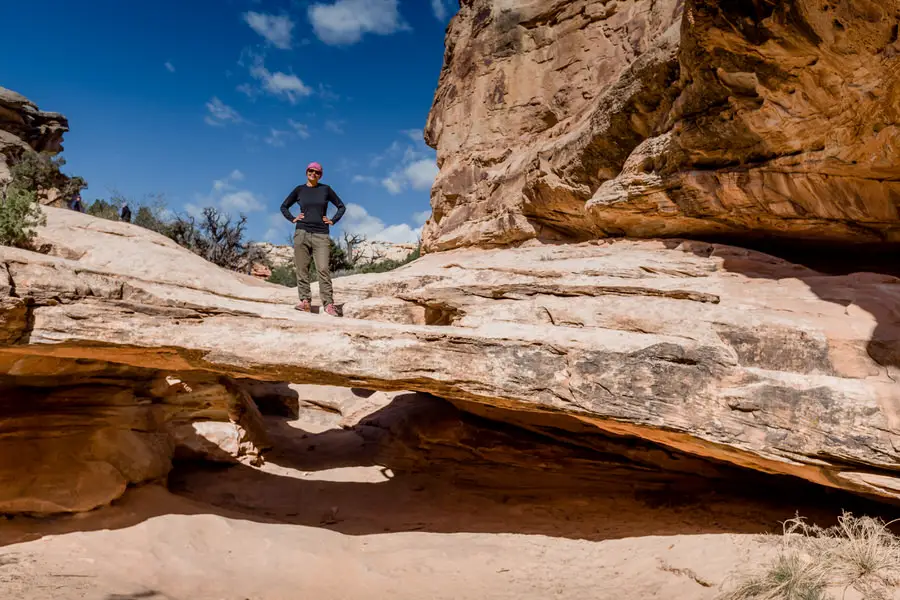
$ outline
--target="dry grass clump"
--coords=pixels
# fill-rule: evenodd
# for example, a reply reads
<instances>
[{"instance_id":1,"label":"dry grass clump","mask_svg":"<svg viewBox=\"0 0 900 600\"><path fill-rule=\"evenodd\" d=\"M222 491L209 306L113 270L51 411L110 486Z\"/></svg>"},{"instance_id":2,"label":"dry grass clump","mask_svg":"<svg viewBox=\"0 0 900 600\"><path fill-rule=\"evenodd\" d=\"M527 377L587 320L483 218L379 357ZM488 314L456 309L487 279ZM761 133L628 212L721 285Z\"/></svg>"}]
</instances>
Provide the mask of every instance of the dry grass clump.
<instances>
[{"instance_id":1,"label":"dry grass clump","mask_svg":"<svg viewBox=\"0 0 900 600\"><path fill-rule=\"evenodd\" d=\"M891 533L883 521L869 517L856 517L846 511L835 526L824 528L811 524L798 517L785 522L779 551L775 558L759 570L739 577L733 587L720 596L721 600L832 600L846 597L848 590L856 590L854 596L869 600L890 600L900 584L900 538Z\"/></svg>"}]
</instances>

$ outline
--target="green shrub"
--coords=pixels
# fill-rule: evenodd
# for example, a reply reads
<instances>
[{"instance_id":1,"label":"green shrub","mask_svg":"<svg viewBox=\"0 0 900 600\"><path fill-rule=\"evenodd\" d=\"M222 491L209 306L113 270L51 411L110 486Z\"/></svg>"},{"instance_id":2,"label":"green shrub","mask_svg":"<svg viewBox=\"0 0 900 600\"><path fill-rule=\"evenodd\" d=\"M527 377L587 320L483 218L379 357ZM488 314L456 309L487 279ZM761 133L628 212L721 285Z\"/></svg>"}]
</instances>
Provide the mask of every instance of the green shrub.
<instances>
[{"instance_id":1,"label":"green shrub","mask_svg":"<svg viewBox=\"0 0 900 600\"><path fill-rule=\"evenodd\" d=\"M151 206L141 205L138 208L133 218L133 224L137 225L146 229L171 237L172 229L172 224L161 215L161 211L155 211Z\"/></svg>"},{"instance_id":2,"label":"green shrub","mask_svg":"<svg viewBox=\"0 0 900 600\"><path fill-rule=\"evenodd\" d=\"M61 168L67 163L63 157L34 152L25 152L14 163L11 169L12 181L11 185L20 189L38 194L44 190L57 189L62 199L66 201L88 186L82 177L68 177L62 173Z\"/></svg>"},{"instance_id":3,"label":"green shrub","mask_svg":"<svg viewBox=\"0 0 900 600\"><path fill-rule=\"evenodd\" d=\"M35 236L34 228L46 224L46 217L37 199L40 193L54 188L58 189L64 198L87 186L81 177L70 178L62 174L59 169L66 162L61 158L55 158L34 152L25 152L14 161L10 170L11 180L0 188L0 244L29 248Z\"/></svg>"},{"instance_id":4,"label":"green shrub","mask_svg":"<svg viewBox=\"0 0 900 600\"><path fill-rule=\"evenodd\" d=\"M290 261L277 266L270 267L272 274L266 281L289 287L295 287L297 284L296 270L293 261ZM318 278L314 261L310 261L309 278L310 283L316 282ZM332 270L332 276L337 276L336 272Z\"/></svg>"},{"instance_id":5,"label":"green shrub","mask_svg":"<svg viewBox=\"0 0 900 600\"><path fill-rule=\"evenodd\" d=\"M34 227L46 224L46 218L40 206L35 200L35 193L15 187L10 186L0 194L0 245L5 245L23 248L29 248L35 236Z\"/></svg>"},{"instance_id":6,"label":"green shrub","mask_svg":"<svg viewBox=\"0 0 900 600\"><path fill-rule=\"evenodd\" d=\"M86 208L86 213L93 216L115 221L119 221L119 211L115 205L102 199L97 199Z\"/></svg>"},{"instance_id":7,"label":"green shrub","mask_svg":"<svg viewBox=\"0 0 900 600\"><path fill-rule=\"evenodd\" d=\"M271 275L267 280L267 281L289 287L295 287L297 284L296 272L293 262L288 262L271 268Z\"/></svg>"},{"instance_id":8,"label":"green shrub","mask_svg":"<svg viewBox=\"0 0 900 600\"><path fill-rule=\"evenodd\" d=\"M333 273L345 269L353 268L349 259L348 254L343 247L332 238L329 237L330 249L330 258L329 262L330 270Z\"/></svg>"}]
</instances>

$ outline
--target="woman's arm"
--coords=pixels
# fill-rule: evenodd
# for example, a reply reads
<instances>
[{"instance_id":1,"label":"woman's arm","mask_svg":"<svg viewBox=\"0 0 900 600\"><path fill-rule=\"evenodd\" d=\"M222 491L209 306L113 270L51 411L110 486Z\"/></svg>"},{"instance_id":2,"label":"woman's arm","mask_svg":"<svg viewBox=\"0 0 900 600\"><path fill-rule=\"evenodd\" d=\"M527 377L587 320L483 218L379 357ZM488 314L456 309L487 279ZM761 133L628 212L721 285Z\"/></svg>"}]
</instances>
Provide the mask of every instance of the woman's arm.
<instances>
[{"instance_id":1,"label":"woman's arm","mask_svg":"<svg viewBox=\"0 0 900 600\"><path fill-rule=\"evenodd\" d=\"M296 221L294 216L291 213L289 209L293 204L297 203L299 199L298 197L297 188L295 188L284 200L280 208L281 212L285 218L293 223ZM302 206L300 206L301 212L297 219L303 219Z\"/></svg>"},{"instance_id":2,"label":"woman's arm","mask_svg":"<svg viewBox=\"0 0 900 600\"><path fill-rule=\"evenodd\" d=\"M340 198L329 185L329 190L328 199L338 208L337 212L331 221L333 224L338 222L344 214L346 209L344 204Z\"/></svg>"}]
</instances>

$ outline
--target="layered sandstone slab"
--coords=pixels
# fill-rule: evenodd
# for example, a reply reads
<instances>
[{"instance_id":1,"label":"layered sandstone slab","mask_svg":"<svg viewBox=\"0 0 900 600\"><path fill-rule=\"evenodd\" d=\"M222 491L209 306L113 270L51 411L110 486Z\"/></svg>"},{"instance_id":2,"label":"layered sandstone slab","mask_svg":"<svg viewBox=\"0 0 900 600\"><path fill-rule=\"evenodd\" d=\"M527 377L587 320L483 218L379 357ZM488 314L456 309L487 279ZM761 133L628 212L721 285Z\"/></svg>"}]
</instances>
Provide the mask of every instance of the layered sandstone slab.
<instances>
[{"instance_id":1,"label":"layered sandstone slab","mask_svg":"<svg viewBox=\"0 0 900 600\"><path fill-rule=\"evenodd\" d=\"M443 69L425 137L437 149L440 172L432 192L433 215L422 235L427 250L508 244L531 238L583 239L612 236L729 236L733 239L765 235L840 243L900 243L900 168L894 158L900 143L900 46L897 35L900 1L848 3L779 0L774 2L665 1L660 2L559 0L467 0L449 28Z\"/></svg>"},{"instance_id":2,"label":"layered sandstone slab","mask_svg":"<svg viewBox=\"0 0 900 600\"><path fill-rule=\"evenodd\" d=\"M336 319L293 311L294 292L210 266L155 234L128 224L106 222L69 211L48 209L48 229L58 240L54 256L0 248L0 260L9 282L3 307L8 332L0 356L13 385L19 385L34 361L83 361L176 373L200 372L265 381L325 384L380 390L412 390L444 397L464 410L502 421L534 425L544 419L561 428L585 428L767 472L793 475L825 485L894 498L900 497L897 448L900 444L900 279L868 273L831 277L760 253L696 242L626 241L485 251L469 250L433 254L388 274L337 279L336 293L348 318Z\"/></svg>"}]
</instances>

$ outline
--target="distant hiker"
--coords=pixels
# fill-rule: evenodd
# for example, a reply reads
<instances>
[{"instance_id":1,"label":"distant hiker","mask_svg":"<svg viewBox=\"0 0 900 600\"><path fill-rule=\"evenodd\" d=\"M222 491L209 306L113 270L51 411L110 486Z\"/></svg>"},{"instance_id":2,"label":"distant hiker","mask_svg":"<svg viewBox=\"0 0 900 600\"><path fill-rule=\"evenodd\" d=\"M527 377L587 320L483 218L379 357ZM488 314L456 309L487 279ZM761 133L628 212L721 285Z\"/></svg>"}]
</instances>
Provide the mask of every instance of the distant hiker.
<instances>
[{"instance_id":1,"label":"distant hiker","mask_svg":"<svg viewBox=\"0 0 900 600\"><path fill-rule=\"evenodd\" d=\"M315 263L319 285L320 298L326 315L338 316L334 303L330 269L330 226L338 222L345 212L345 205L329 185L319 183L323 171L320 163L314 162L309 164L306 171L307 182L296 187L287 197L281 205L281 211L285 218L295 224L294 242L294 258L299 299L296 309L309 312L311 308L311 293L309 271L311 256ZM327 211L329 201L338 208L333 220L328 218ZM300 208L300 213L295 219L289 209L295 202Z\"/></svg>"},{"instance_id":2,"label":"distant hiker","mask_svg":"<svg viewBox=\"0 0 900 600\"><path fill-rule=\"evenodd\" d=\"M127 204L124 204L121 211L120 217L122 221L131 223L132 214L130 209Z\"/></svg>"},{"instance_id":3,"label":"distant hiker","mask_svg":"<svg viewBox=\"0 0 900 600\"><path fill-rule=\"evenodd\" d=\"M80 212L84 212L84 209L80 192L76 192L72 197L69 203L69 208L76 211Z\"/></svg>"}]
</instances>

